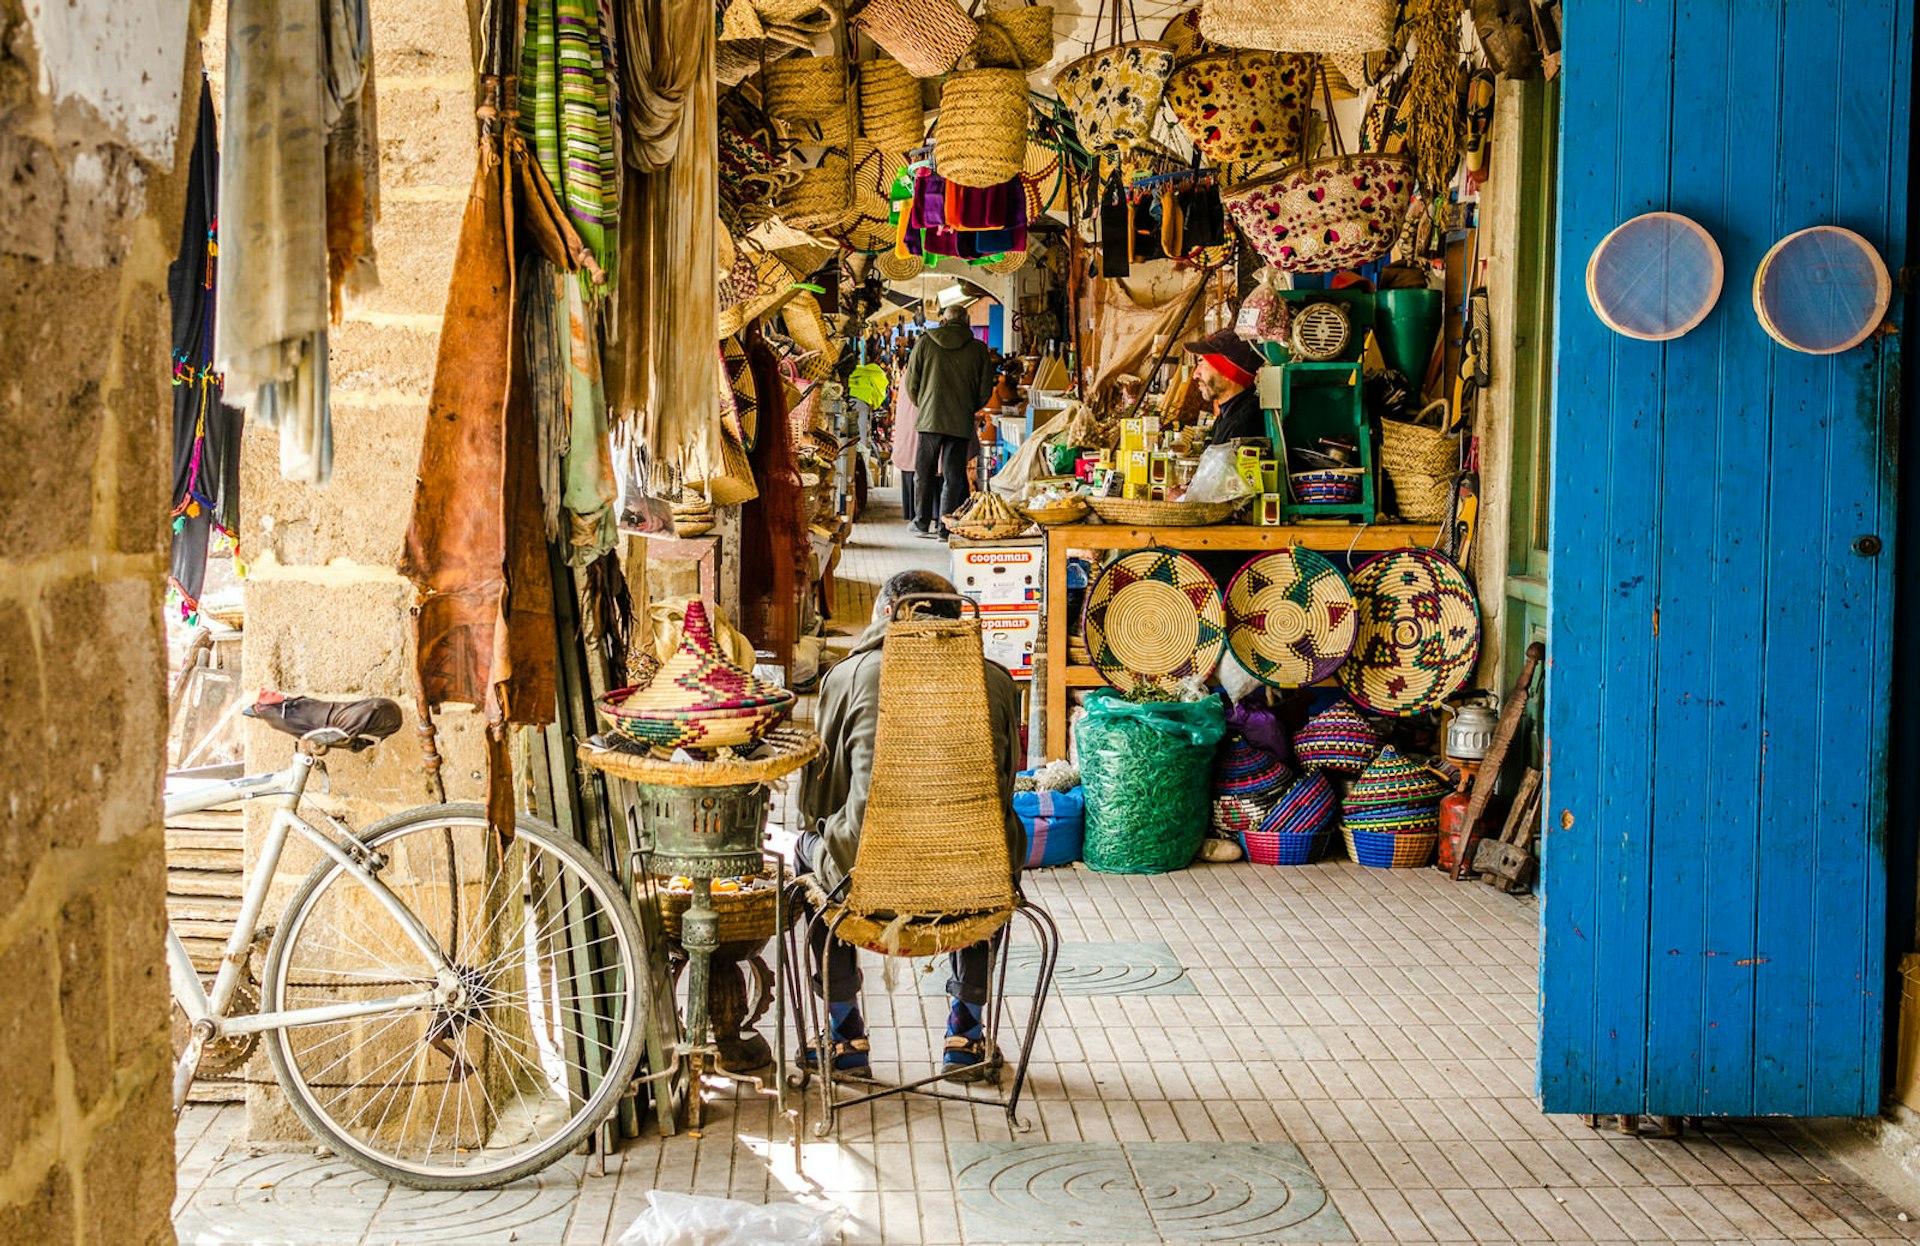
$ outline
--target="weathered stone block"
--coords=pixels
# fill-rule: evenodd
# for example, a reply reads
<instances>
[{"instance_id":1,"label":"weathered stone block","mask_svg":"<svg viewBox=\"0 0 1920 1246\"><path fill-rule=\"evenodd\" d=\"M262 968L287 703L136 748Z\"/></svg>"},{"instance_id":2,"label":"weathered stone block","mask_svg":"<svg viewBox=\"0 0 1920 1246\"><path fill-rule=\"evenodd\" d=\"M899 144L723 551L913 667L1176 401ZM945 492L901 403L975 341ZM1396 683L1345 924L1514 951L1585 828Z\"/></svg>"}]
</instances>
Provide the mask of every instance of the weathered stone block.
<instances>
[{"instance_id":1,"label":"weathered stone block","mask_svg":"<svg viewBox=\"0 0 1920 1246\"><path fill-rule=\"evenodd\" d=\"M8 911L19 902L34 868L48 846L48 829L44 818L47 768L41 745L45 731L40 667L25 609L17 603L0 603L0 757L7 759L4 775L0 775L0 911Z\"/></svg>"},{"instance_id":2,"label":"weathered stone block","mask_svg":"<svg viewBox=\"0 0 1920 1246\"><path fill-rule=\"evenodd\" d=\"M10 947L0 951L7 966L7 1006L0 1009L0 1067L7 1069L8 1092L0 1095L0 1173L11 1165L18 1142L29 1137L36 1121L53 1109L55 1049L49 1020L55 1013L55 1003L50 934L42 928L27 932ZM0 1236L0 1241L34 1240Z\"/></svg>"},{"instance_id":3,"label":"weathered stone block","mask_svg":"<svg viewBox=\"0 0 1920 1246\"><path fill-rule=\"evenodd\" d=\"M332 699L372 696L407 697L410 683L407 651L413 588L391 571L367 567L326 568L309 578L261 572L248 581L246 596L247 618L242 654L249 684L297 695L312 695Z\"/></svg>"},{"instance_id":4,"label":"weathered stone block","mask_svg":"<svg viewBox=\"0 0 1920 1246\"><path fill-rule=\"evenodd\" d=\"M450 192L451 198L420 201L400 199L383 202L378 232L380 287L354 305L348 316L364 312L438 315L443 312L453 272L454 247L449 242L458 235L465 207L465 188Z\"/></svg>"},{"instance_id":5,"label":"weathered stone block","mask_svg":"<svg viewBox=\"0 0 1920 1246\"><path fill-rule=\"evenodd\" d=\"M84 892L71 896L58 914L56 953L59 966L59 1011L77 1107L84 1114L92 1111L101 1095L110 1088L113 1074L112 1050L111 997L98 970L111 955L111 947L101 946L98 937L102 917L92 893Z\"/></svg>"},{"instance_id":6,"label":"weathered stone block","mask_svg":"<svg viewBox=\"0 0 1920 1246\"><path fill-rule=\"evenodd\" d=\"M380 97L381 190L393 187L434 186L465 188L473 181L477 149L477 133L472 92L468 89L388 88Z\"/></svg>"},{"instance_id":7,"label":"weathered stone block","mask_svg":"<svg viewBox=\"0 0 1920 1246\"><path fill-rule=\"evenodd\" d=\"M46 1173L41 1182L18 1203L0 1205L0 1241L12 1243L65 1243L73 1240L75 1216L73 1183L64 1167L55 1167Z\"/></svg>"},{"instance_id":8,"label":"weathered stone block","mask_svg":"<svg viewBox=\"0 0 1920 1246\"><path fill-rule=\"evenodd\" d=\"M137 1082L118 1118L105 1124L95 1135L84 1162L85 1203L81 1216L84 1225L81 1240L89 1243L170 1244L175 1240L170 1220L175 1175L169 1081L162 1075Z\"/></svg>"},{"instance_id":9,"label":"weathered stone block","mask_svg":"<svg viewBox=\"0 0 1920 1246\"><path fill-rule=\"evenodd\" d=\"M170 987L164 961L154 950L163 947L166 924L164 840L157 831L135 845L127 845L125 870L107 883L105 907L122 938L107 945L106 981L110 984L112 1004L111 1050L114 1067L121 1067L170 1044ZM96 988L101 975L97 966L93 971Z\"/></svg>"},{"instance_id":10,"label":"weathered stone block","mask_svg":"<svg viewBox=\"0 0 1920 1246\"><path fill-rule=\"evenodd\" d=\"M375 568L392 568L398 563L412 507L421 439L426 417L426 405L362 407L341 404L333 409L336 485L322 489L281 479L277 444L266 438L252 438L242 449L242 496L246 500L241 535L242 557L258 565L267 554L282 565L318 565L342 559Z\"/></svg>"},{"instance_id":11,"label":"weathered stone block","mask_svg":"<svg viewBox=\"0 0 1920 1246\"><path fill-rule=\"evenodd\" d=\"M330 383L338 390L391 392L425 401L430 392L438 344L438 330L409 328L349 321L330 331Z\"/></svg>"},{"instance_id":12,"label":"weathered stone block","mask_svg":"<svg viewBox=\"0 0 1920 1246\"><path fill-rule=\"evenodd\" d=\"M447 0L434 3L395 5L373 11L376 72L383 77L426 73L466 75L473 64L472 34L467 6Z\"/></svg>"},{"instance_id":13,"label":"weathered stone block","mask_svg":"<svg viewBox=\"0 0 1920 1246\"><path fill-rule=\"evenodd\" d=\"M147 553L161 551L170 541L172 396L171 391L170 307L162 286L140 284L127 296L127 315L120 334L121 364L119 383L108 395L116 436L114 481L118 495L108 500L115 506L115 548L124 553ZM165 471L153 471L156 453L166 461Z\"/></svg>"}]
</instances>

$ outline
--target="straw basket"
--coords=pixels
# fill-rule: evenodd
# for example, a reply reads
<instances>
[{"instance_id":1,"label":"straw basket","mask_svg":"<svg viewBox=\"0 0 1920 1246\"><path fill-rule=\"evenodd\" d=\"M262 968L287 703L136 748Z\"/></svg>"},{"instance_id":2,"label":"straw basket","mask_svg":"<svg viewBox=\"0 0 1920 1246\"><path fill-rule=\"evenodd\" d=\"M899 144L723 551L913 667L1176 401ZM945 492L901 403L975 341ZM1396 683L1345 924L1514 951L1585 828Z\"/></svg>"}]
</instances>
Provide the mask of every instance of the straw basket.
<instances>
[{"instance_id":1,"label":"straw basket","mask_svg":"<svg viewBox=\"0 0 1920 1246\"><path fill-rule=\"evenodd\" d=\"M775 935L776 889L770 885L763 887L749 887L736 891L713 891L710 898L718 920L717 937L720 944L760 944ZM679 942L683 914L691 906L691 892L674 890L662 886L657 893L663 931L670 940Z\"/></svg>"},{"instance_id":2,"label":"straw basket","mask_svg":"<svg viewBox=\"0 0 1920 1246\"><path fill-rule=\"evenodd\" d=\"M853 25L865 31L879 45L917 77L936 77L950 71L977 38L978 26L954 0L874 0L853 19Z\"/></svg>"},{"instance_id":3,"label":"straw basket","mask_svg":"<svg viewBox=\"0 0 1920 1246\"><path fill-rule=\"evenodd\" d=\"M965 539L985 541L1006 539L1020 534L1029 526L1024 516L1017 520L975 521L947 516L942 520L950 532Z\"/></svg>"},{"instance_id":4,"label":"straw basket","mask_svg":"<svg viewBox=\"0 0 1920 1246\"><path fill-rule=\"evenodd\" d=\"M1382 419L1381 463L1393 487L1399 515L1403 520L1415 523L1437 523L1444 519L1452 495L1458 451L1454 439L1441 429L1390 419Z\"/></svg>"},{"instance_id":5,"label":"straw basket","mask_svg":"<svg viewBox=\"0 0 1920 1246\"><path fill-rule=\"evenodd\" d=\"M1086 499L1076 497L1054 506L1037 508L1026 508L1024 513L1034 522L1047 526L1075 523L1085 518L1090 508Z\"/></svg>"},{"instance_id":6,"label":"straw basket","mask_svg":"<svg viewBox=\"0 0 1920 1246\"><path fill-rule=\"evenodd\" d=\"M1130 148L1147 142L1174 65L1174 51L1163 43L1142 41L1108 47L1074 61L1056 74L1053 82L1060 100L1073 116L1082 148L1090 152Z\"/></svg>"},{"instance_id":7,"label":"straw basket","mask_svg":"<svg viewBox=\"0 0 1920 1246\"><path fill-rule=\"evenodd\" d=\"M837 150L826 154L815 168L807 170L775 200L782 218L792 227L811 233L829 232L845 224L852 206L850 168L848 158Z\"/></svg>"},{"instance_id":8,"label":"straw basket","mask_svg":"<svg viewBox=\"0 0 1920 1246\"><path fill-rule=\"evenodd\" d=\"M846 62L838 56L799 56L767 64L764 75L765 110L768 116L785 121L819 121L846 105Z\"/></svg>"},{"instance_id":9,"label":"straw basket","mask_svg":"<svg viewBox=\"0 0 1920 1246\"><path fill-rule=\"evenodd\" d=\"M981 69L952 74L944 83L941 95L941 111L935 134L935 165L942 178L965 187L988 188L1000 185L1020 174L1024 166L1028 131L1028 85L1025 73L1016 69Z\"/></svg>"},{"instance_id":10,"label":"straw basket","mask_svg":"<svg viewBox=\"0 0 1920 1246\"><path fill-rule=\"evenodd\" d=\"M983 273L1005 274L1017 271L1027 264L1029 252L1023 250L1006 252L977 266Z\"/></svg>"},{"instance_id":11,"label":"straw basket","mask_svg":"<svg viewBox=\"0 0 1920 1246\"><path fill-rule=\"evenodd\" d=\"M1002 800L996 770L978 619L932 619L918 617L890 623L880 677L880 728L875 737L868 803L840 935L847 941L897 954L927 955L956 949L988 937L1006 923L1014 904Z\"/></svg>"},{"instance_id":12,"label":"straw basket","mask_svg":"<svg viewBox=\"0 0 1920 1246\"><path fill-rule=\"evenodd\" d=\"M876 262L876 267L882 277L889 281L902 282L911 280L923 274L926 266L924 257L920 255L900 256L896 253L889 251L881 254Z\"/></svg>"},{"instance_id":13,"label":"straw basket","mask_svg":"<svg viewBox=\"0 0 1920 1246\"><path fill-rule=\"evenodd\" d=\"M1396 0L1202 0L1198 31L1209 41L1231 47L1335 55L1386 51L1392 43L1397 5Z\"/></svg>"},{"instance_id":14,"label":"straw basket","mask_svg":"<svg viewBox=\"0 0 1920 1246\"><path fill-rule=\"evenodd\" d=\"M861 128L865 137L884 150L905 151L919 147L924 136L924 113L921 81L897 60L877 59L859 63L856 68L858 82Z\"/></svg>"},{"instance_id":15,"label":"straw basket","mask_svg":"<svg viewBox=\"0 0 1920 1246\"><path fill-rule=\"evenodd\" d=\"M752 0L752 8L766 21L790 23L807 17L821 7L820 0Z\"/></svg>"},{"instance_id":16,"label":"straw basket","mask_svg":"<svg viewBox=\"0 0 1920 1246\"><path fill-rule=\"evenodd\" d=\"M904 154L882 150L864 137L854 141L852 148L851 201L844 220L835 232L838 238L848 250L871 253L891 249L894 239L894 230L890 223L891 207L889 192L905 161Z\"/></svg>"},{"instance_id":17,"label":"straw basket","mask_svg":"<svg viewBox=\"0 0 1920 1246\"><path fill-rule=\"evenodd\" d=\"M1244 507L1249 499L1244 498L1218 502L1177 502L1114 498L1089 498L1089 504L1104 522L1115 524L1166 526L1204 526L1226 521Z\"/></svg>"},{"instance_id":18,"label":"straw basket","mask_svg":"<svg viewBox=\"0 0 1920 1246\"><path fill-rule=\"evenodd\" d=\"M1358 266L1379 259L1389 251L1407 213L1413 189L1412 167L1405 155L1335 155L1224 191L1222 198L1238 229L1271 266L1286 272L1327 272Z\"/></svg>"},{"instance_id":19,"label":"straw basket","mask_svg":"<svg viewBox=\"0 0 1920 1246\"><path fill-rule=\"evenodd\" d=\"M1303 129L1303 101L1311 87L1311 60L1303 56L1231 50L1195 57L1175 70L1166 90L1166 101L1183 129L1211 164L1290 159L1298 153Z\"/></svg>"},{"instance_id":20,"label":"straw basket","mask_svg":"<svg viewBox=\"0 0 1920 1246\"><path fill-rule=\"evenodd\" d=\"M1052 58L1054 50L1053 11L1051 6L1030 5L990 11L982 16L983 37L990 28L1003 35L1012 66L1032 70L1045 64Z\"/></svg>"}]
</instances>

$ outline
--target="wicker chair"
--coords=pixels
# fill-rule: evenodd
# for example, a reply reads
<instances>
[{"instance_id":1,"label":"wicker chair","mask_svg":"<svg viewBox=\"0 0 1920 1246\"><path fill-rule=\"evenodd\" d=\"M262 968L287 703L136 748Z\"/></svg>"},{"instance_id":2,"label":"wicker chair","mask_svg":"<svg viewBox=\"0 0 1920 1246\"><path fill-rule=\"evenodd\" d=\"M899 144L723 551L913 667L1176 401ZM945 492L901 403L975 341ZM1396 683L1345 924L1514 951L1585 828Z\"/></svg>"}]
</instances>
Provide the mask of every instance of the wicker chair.
<instances>
[{"instance_id":1,"label":"wicker chair","mask_svg":"<svg viewBox=\"0 0 1920 1246\"><path fill-rule=\"evenodd\" d=\"M1023 897L1013 879L987 698L978 614L957 620L910 615L913 604L934 600L974 603L949 595L912 595L897 602L883 655L879 717L868 802L854 868L832 895L809 894L810 903L790 907L800 918L788 931L788 963L806 970L788 975L801 1044L827 1032L825 1000L832 995L825 958L814 954L813 927L824 923L828 937L890 957L933 957L991 939L990 992L983 1019L992 1082L1002 1080L998 1038L1006 1014L1007 925L1016 913L1026 921L1040 950L1032 1009L1020 1038L1012 1085L1002 1099L941 1090L939 1084L980 1075L977 1067L951 1070L842 1097L831 1071L821 1075L819 1137L833 1131L839 1109L906 1092L1001 1106L1012 1131L1018 1132L1017 1107L1058 957L1059 933L1049 914ZM803 1062L798 1076L803 1090L813 1075Z\"/></svg>"}]
</instances>

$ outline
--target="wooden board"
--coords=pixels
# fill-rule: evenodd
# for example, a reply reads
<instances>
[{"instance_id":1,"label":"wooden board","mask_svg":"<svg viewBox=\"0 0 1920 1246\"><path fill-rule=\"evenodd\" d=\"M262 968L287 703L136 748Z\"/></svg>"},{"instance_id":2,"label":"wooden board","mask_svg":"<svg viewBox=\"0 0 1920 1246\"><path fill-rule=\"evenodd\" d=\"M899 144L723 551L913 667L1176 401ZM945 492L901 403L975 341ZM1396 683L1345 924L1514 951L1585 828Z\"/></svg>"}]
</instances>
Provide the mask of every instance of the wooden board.
<instances>
[{"instance_id":1,"label":"wooden board","mask_svg":"<svg viewBox=\"0 0 1920 1246\"><path fill-rule=\"evenodd\" d=\"M238 916L244 889L245 828L243 806L236 804L217 809L168 817L164 831L168 877L167 908L173 928L181 937L197 970L209 976L217 970L224 948Z\"/></svg>"}]
</instances>

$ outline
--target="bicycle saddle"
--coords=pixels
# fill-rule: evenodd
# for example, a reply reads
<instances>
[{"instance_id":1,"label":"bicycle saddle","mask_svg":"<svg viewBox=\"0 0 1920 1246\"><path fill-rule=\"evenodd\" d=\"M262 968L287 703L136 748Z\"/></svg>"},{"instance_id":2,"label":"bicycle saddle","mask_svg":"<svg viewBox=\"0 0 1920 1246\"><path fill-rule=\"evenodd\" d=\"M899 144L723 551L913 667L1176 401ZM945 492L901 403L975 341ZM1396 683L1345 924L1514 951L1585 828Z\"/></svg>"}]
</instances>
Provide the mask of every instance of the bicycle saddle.
<instances>
[{"instance_id":1,"label":"bicycle saddle","mask_svg":"<svg viewBox=\"0 0 1920 1246\"><path fill-rule=\"evenodd\" d=\"M402 724L401 710L395 702L386 698L369 698L351 701L332 702L310 697L288 697L275 691L262 691L255 703L242 712L294 737L304 737L313 732L330 729L346 737L338 743L354 752L363 751L396 732Z\"/></svg>"}]
</instances>

